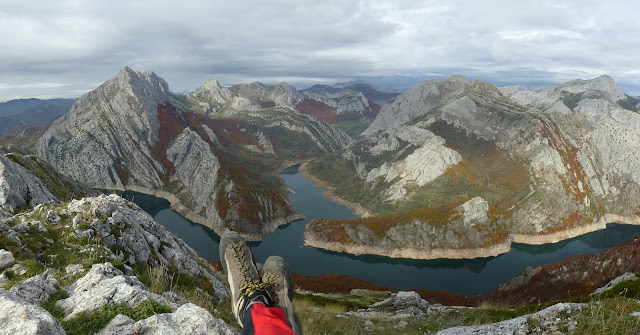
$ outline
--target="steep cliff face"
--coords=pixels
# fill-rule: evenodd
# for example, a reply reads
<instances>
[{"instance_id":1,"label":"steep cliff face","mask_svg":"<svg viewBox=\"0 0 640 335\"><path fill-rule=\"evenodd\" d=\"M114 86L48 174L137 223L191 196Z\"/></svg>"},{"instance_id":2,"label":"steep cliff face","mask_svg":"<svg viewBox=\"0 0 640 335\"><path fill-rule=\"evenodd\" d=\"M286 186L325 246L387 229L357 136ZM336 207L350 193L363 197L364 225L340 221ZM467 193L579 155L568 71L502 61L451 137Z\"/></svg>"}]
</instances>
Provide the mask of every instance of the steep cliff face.
<instances>
[{"instance_id":1,"label":"steep cliff face","mask_svg":"<svg viewBox=\"0 0 640 335\"><path fill-rule=\"evenodd\" d=\"M372 125L363 133L368 136L345 149L310 164L309 172L335 186L336 195L358 204L378 216L359 222L318 222L308 226L307 236L310 243L360 252L390 254L412 249L411 257L426 258L437 249L448 254L447 250L456 249L462 257L486 256L507 251L512 240L527 243L552 242L604 227L605 222L639 223L640 156L637 144L640 139L640 116L637 112L638 100L624 94L609 77L573 81L555 87L528 91L500 88L482 81L467 82L463 76L453 76L440 82L428 81L419 84L384 107ZM474 225L459 229L460 215L448 210L474 199L479 197L488 204L485 213L490 219L487 223ZM395 232L401 227L412 224L433 232L421 240L404 240ZM435 210L445 218L434 218L424 214L425 210ZM331 176L337 174L349 182L340 183ZM455 237L447 236L448 231L455 231ZM384 215L395 215L393 220Z\"/></svg>"},{"instance_id":2,"label":"steep cliff face","mask_svg":"<svg viewBox=\"0 0 640 335\"><path fill-rule=\"evenodd\" d=\"M298 113L287 107L295 102L296 91L293 87L283 84L273 87L257 83L224 88L211 80L187 99L171 94L165 81L152 72L137 72L125 67L118 75L79 99L68 114L53 124L39 141L38 154L67 176L86 184L104 188L136 190L168 198L176 209L191 220L207 225L220 234L229 229L241 232L249 239L260 239L278 226L297 218L289 205L284 184L271 173L282 161L303 159L340 149L350 141L349 136L315 119ZM214 103L234 112L230 115L194 113L196 106ZM277 104L269 108L259 107L267 99Z\"/></svg>"}]
</instances>

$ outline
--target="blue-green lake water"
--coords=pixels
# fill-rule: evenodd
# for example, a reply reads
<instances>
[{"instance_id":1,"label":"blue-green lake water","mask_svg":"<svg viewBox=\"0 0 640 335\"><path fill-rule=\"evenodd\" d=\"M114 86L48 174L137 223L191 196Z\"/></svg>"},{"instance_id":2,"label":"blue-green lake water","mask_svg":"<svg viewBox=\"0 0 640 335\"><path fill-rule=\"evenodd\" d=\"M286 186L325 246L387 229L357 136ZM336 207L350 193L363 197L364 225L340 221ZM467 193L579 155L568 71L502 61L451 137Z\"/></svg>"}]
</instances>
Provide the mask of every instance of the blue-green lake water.
<instances>
[{"instance_id":1,"label":"blue-green lake water","mask_svg":"<svg viewBox=\"0 0 640 335\"><path fill-rule=\"evenodd\" d=\"M466 260L439 259L435 260L416 260L394 259L376 256L360 256L331 252L305 246L303 239L304 227L310 220L318 218L347 219L357 217L352 211L322 196L324 191L316 186L294 168L289 168L279 175L293 191L289 196L293 208L307 218L280 227L261 242L250 243L257 262L263 262L271 255L281 255L290 265L292 272L307 275L338 273L363 279L372 283L400 290L424 288L453 291L467 296L480 294L497 288L499 284L506 282L529 266L544 265L575 255L592 253L615 246L640 236L640 226L609 224L606 229L557 243L536 246L513 244L511 252L495 257ZM153 216L156 221L181 238L206 259L219 259L218 250L219 237L207 227L189 221L170 209L168 201L144 194L126 191L124 197L131 199Z\"/></svg>"}]
</instances>

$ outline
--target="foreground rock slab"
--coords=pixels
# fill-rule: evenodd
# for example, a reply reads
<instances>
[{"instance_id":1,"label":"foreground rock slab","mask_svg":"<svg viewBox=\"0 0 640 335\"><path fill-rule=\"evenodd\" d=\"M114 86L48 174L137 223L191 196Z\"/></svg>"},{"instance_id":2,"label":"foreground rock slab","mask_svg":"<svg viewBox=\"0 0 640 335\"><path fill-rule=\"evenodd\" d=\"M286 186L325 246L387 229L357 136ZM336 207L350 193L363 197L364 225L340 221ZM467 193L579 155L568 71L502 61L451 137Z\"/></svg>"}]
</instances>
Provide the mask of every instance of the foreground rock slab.
<instances>
[{"instance_id":1,"label":"foreground rock slab","mask_svg":"<svg viewBox=\"0 0 640 335\"><path fill-rule=\"evenodd\" d=\"M40 335L44 334L51 335L66 335L66 334L59 322L44 309L42 307L32 304L9 292L0 289L0 334Z\"/></svg>"},{"instance_id":2,"label":"foreground rock slab","mask_svg":"<svg viewBox=\"0 0 640 335\"><path fill-rule=\"evenodd\" d=\"M567 317L585 307L587 304L575 303L559 303L538 312L503 321L496 323L477 326L468 326L456 327L443 330L437 333L437 335L466 335L489 334L503 334L524 335L534 333L551 333L559 330L561 326L565 326L571 331L575 329L576 322Z\"/></svg>"},{"instance_id":3,"label":"foreground rock slab","mask_svg":"<svg viewBox=\"0 0 640 335\"><path fill-rule=\"evenodd\" d=\"M134 276L125 276L121 271L117 269L110 263L94 264L90 271L83 277L79 279L64 289L69 293L69 298L60 300L56 304L64 309L65 313L65 319L70 319L82 312L96 310L104 306L111 304L126 304L132 307L136 307L141 303L148 300L154 300L159 302L166 303L166 299L160 295L149 292L143 284Z\"/></svg>"},{"instance_id":4,"label":"foreground rock slab","mask_svg":"<svg viewBox=\"0 0 640 335\"><path fill-rule=\"evenodd\" d=\"M221 320L215 318L202 308L193 304L189 303L180 307L173 313L159 314L137 322L126 316L122 315L117 316L97 335L150 335L154 334L173 335L189 335L212 334L229 335L236 334L232 329Z\"/></svg>"}]
</instances>

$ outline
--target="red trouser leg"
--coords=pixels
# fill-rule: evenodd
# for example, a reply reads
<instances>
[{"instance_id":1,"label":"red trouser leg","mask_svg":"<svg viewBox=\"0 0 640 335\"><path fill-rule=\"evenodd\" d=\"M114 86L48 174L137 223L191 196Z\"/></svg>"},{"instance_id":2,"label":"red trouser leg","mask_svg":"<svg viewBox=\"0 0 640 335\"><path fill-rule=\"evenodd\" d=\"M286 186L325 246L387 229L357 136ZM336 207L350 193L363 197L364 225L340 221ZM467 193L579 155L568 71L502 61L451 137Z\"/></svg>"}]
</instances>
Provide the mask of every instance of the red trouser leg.
<instances>
[{"instance_id":1,"label":"red trouser leg","mask_svg":"<svg viewBox=\"0 0 640 335\"><path fill-rule=\"evenodd\" d=\"M278 307L267 307L261 304L253 304L245 313L244 326L242 334L265 335L295 335L287 323L284 312Z\"/></svg>"}]
</instances>

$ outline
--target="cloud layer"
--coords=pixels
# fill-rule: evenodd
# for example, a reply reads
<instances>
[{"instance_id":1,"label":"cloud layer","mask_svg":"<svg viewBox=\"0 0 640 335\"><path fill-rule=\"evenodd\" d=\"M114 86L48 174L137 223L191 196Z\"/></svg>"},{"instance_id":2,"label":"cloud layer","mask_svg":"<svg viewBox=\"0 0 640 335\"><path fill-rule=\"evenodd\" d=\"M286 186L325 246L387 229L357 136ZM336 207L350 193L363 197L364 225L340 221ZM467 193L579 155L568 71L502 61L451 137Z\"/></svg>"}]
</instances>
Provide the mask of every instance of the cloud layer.
<instances>
[{"instance_id":1,"label":"cloud layer","mask_svg":"<svg viewBox=\"0 0 640 335\"><path fill-rule=\"evenodd\" d=\"M630 94L640 95L640 60L636 56L640 48L640 6L631 1L538 1L532 2L487 0L483 1L332 1L247 1L195 0L172 1L126 0L97 1L83 0L40 1L4 0L0 8L0 101L16 97L47 96L76 97L114 75L126 64L137 70L152 69L167 80L174 92L192 91L212 76L227 84L258 80L269 83L285 81L301 86L357 78L371 78L378 82L405 86L426 78L458 73L503 85L549 85L576 78L589 78L608 73Z\"/></svg>"}]
</instances>

